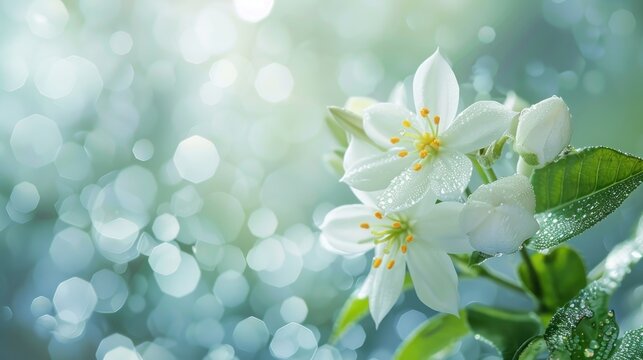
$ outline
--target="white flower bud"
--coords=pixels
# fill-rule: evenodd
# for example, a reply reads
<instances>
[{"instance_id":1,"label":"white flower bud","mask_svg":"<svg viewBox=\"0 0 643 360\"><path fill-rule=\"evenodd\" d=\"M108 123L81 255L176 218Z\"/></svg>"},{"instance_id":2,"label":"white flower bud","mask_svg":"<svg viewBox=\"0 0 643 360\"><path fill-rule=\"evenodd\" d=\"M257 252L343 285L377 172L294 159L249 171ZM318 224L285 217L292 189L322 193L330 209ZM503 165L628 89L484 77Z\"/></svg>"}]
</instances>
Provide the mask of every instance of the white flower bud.
<instances>
[{"instance_id":1,"label":"white flower bud","mask_svg":"<svg viewBox=\"0 0 643 360\"><path fill-rule=\"evenodd\" d=\"M512 253L518 250L522 243L538 231L539 226L534 217L535 207L535 194L528 179L521 175L513 175L499 180L490 184L480 186L474 193L469 196L460 216L460 222L463 230L468 236L472 247L481 252L488 254Z\"/></svg>"},{"instance_id":2,"label":"white flower bud","mask_svg":"<svg viewBox=\"0 0 643 360\"><path fill-rule=\"evenodd\" d=\"M378 102L374 99L366 97L349 97L346 102L344 106L345 109L355 113L361 116L363 115L364 109L368 108L368 107L377 103Z\"/></svg>"},{"instance_id":3,"label":"white flower bud","mask_svg":"<svg viewBox=\"0 0 643 360\"><path fill-rule=\"evenodd\" d=\"M524 159L526 163L539 168L552 161L570 143L571 135L571 125L569 109L561 98L554 96L534 105L522 111L520 115L516 135L514 146L514 150Z\"/></svg>"}]
</instances>

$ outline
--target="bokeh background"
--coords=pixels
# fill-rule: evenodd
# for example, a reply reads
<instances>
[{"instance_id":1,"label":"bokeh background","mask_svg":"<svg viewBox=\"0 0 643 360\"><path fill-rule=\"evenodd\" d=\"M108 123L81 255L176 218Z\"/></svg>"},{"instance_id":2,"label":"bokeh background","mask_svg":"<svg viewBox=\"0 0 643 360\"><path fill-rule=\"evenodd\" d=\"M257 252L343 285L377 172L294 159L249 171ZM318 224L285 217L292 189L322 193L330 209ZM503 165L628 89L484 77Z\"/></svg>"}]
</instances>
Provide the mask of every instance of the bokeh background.
<instances>
[{"instance_id":1,"label":"bokeh background","mask_svg":"<svg viewBox=\"0 0 643 360\"><path fill-rule=\"evenodd\" d=\"M532 103L556 93L571 107L574 125L573 146L606 145L641 156L643 152L643 2L636 0L540 0L536 1L466 0L411 1L407 0L184 0L0 0L0 347L1 359L289 359L388 359L399 344L418 324L434 314L409 291L376 331L370 318L353 328L336 346L324 345L340 305L361 282L370 262L366 257L347 259L331 255L319 247L317 226L331 207L356 201L321 159L336 146L324 125L326 105L342 105L348 96L370 96L384 101L396 83L409 76L438 45L451 62L461 84L462 108L477 99L503 99L510 90ZM627 238L643 209L643 192L639 189L609 218L573 241L591 269L615 244ZM643 325L643 269L639 265L612 302L623 330ZM474 301L517 309L529 309L531 301L480 279L461 281L462 306ZM489 347L468 338L448 356L453 359L497 358ZM490 266L515 279L516 256L490 260ZM507 175L516 159L508 156L498 170Z\"/></svg>"}]
</instances>

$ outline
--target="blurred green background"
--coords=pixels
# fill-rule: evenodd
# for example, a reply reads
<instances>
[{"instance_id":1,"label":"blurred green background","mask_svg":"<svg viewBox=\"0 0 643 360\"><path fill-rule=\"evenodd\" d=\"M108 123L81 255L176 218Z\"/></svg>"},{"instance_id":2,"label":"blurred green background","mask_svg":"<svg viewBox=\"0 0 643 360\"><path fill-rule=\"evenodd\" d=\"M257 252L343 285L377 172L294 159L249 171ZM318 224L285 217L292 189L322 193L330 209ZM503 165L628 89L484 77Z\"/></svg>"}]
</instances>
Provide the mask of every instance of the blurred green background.
<instances>
[{"instance_id":1,"label":"blurred green background","mask_svg":"<svg viewBox=\"0 0 643 360\"><path fill-rule=\"evenodd\" d=\"M527 2L491 0L382 1L242 0L227 1L111 0L0 0L0 358L7 359L272 359L388 359L402 339L433 313L408 292L376 332L370 318L352 329L337 346L324 345L339 307L363 278L369 261L364 258L345 259L327 253L317 243L317 226L332 207L355 201L350 193L324 165L321 157L335 146L323 124L327 105L342 105L348 96L370 96L384 101L395 84L409 76L437 46L451 62L461 85L461 108L480 98L502 100L510 90L532 103L555 94L562 96L573 112L573 146L606 145L640 156L643 152L643 3L639 1L540 0ZM611 217L571 242L580 249L590 269L615 245L628 237L643 208L643 193L639 189ZM639 265L612 302L623 330L643 324L643 270ZM482 280L461 281L462 305L474 301L514 308L527 308L530 302ZM468 338L447 357L453 359L497 358L489 347ZM515 255L489 261L491 266L515 279ZM500 165L500 173L511 173L515 157Z\"/></svg>"}]
</instances>

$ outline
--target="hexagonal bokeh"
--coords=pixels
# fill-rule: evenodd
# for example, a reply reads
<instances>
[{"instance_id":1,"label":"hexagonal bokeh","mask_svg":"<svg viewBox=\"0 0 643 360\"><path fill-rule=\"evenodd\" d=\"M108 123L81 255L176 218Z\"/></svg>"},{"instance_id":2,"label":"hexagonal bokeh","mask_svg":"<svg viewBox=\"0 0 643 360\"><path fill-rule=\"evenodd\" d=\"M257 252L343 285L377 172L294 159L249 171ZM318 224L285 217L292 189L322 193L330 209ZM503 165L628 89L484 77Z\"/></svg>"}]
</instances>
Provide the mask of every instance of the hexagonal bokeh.
<instances>
[{"instance_id":1,"label":"hexagonal bokeh","mask_svg":"<svg viewBox=\"0 0 643 360\"><path fill-rule=\"evenodd\" d=\"M173 163L179 174L182 178L193 183L200 183L207 180L213 176L219 165L220 159L219 154L214 144L210 141L198 135L194 135L180 142L176 149L173 159Z\"/></svg>"},{"instance_id":2,"label":"hexagonal bokeh","mask_svg":"<svg viewBox=\"0 0 643 360\"><path fill-rule=\"evenodd\" d=\"M50 163L55 160L62 145L62 136L56 123L48 117L38 114L34 114L22 119L15 124L10 140L11 148L16 159L23 164L35 168L41 167Z\"/></svg>"},{"instance_id":3,"label":"hexagonal bokeh","mask_svg":"<svg viewBox=\"0 0 643 360\"><path fill-rule=\"evenodd\" d=\"M97 296L91 284L85 280L81 279L77 277L73 277L60 283L56 289L53 298L53 304L58 317L68 323L75 324L83 322L89 318L96 307L97 301Z\"/></svg>"},{"instance_id":4,"label":"hexagonal bokeh","mask_svg":"<svg viewBox=\"0 0 643 360\"><path fill-rule=\"evenodd\" d=\"M235 327L233 333L233 338L236 346L241 350L252 353L256 352L265 346L269 337L269 333L268 329L263 321L255 317L251 316L239 322Z\"/></svg>"},{"instance_id":5,"label":"hexagonal bokeh","mask_svg":"<svg viewBox=\"0 0 643 360\"><path fill-rule=\"evenodd\" d=\"M106 355L112 351L119 348L128 350L136 352L136 349L131 339L123 335L118 333L114 333L102 339L99 344L95 353L96 359L105 359Z\"/></svg>"},{"instance_id":6,"label":"hexagonal bokeh","mask_svg":"<svg viewBox=\"0 0 643 360\"><path fill-rule=\"evenodd\" d=\"M309 329L297 323L289 323L280 328L276 331L270 344L270 351L273 356L280 359L311 359L317 349L317 341L313 332Z\"/></svg>"},{"instance_id":7,"label":"hexagonal bokeh","mask_svg":"<svg viewBox=\"0 0 643 360\"><path fill-rule=\"evenodd\" d=\"M62 230L55 235L50 246L49 251L50 256L55 264L61 269L69 273L76 273L87 267L91 262L94 255L94 246L90 237L85 231L74 227L69 227Z\"/></svg>"}]
</instances>

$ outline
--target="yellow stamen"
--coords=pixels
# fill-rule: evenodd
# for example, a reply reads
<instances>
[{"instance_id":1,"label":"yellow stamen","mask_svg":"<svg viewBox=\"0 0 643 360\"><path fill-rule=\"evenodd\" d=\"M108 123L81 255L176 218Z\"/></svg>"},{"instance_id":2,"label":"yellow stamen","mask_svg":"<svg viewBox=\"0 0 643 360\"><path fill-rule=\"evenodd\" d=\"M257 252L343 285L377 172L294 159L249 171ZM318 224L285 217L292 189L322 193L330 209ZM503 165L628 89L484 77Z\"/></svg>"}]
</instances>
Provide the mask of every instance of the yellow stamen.
<instances>
[{"instance_id":1,"label":"yellow stamen","mask_svg":"<svg viewBox=\"0 0 643 360\"><path fill-rule=\"evenodd\" d=\"M376 211L374 215L377 219L381 219L383 218L383 214L381 212L377 211Z\"/></svg>"},{"instance_id":2,"label":"yellow stamen","mask_svg":"<svg viewBox=\"0 0 643 360\"><path fill-rule=\"evenodd\" d=\"M427 107L424 107L420 108L420 115L425 118L429 115L430 112L428 108Z\"/></svg>"},{"instance_id":3,"label":"yellow stamen","mask_svg":"<svg viewBox=\"0 0 643 360\"><path fill-rule=\"evenodd\" d=\"M363 229L369 229L370 227L368 223L361 223L360 226Z\"/></svg>"},{"instance_id":4,"label":"yellow stamen","mask_svg":"<svg viewBox=\"0 0 643 360\"><path fill-rule=\"evenodd\" d=\"M413 170L418 171L422 169L422 165L419 163L415 163L413 166Z\"/></svg>"},{"instance_id":5,"label":"yellow stamen","mask_svg":"<svg viewBox=\"0 0 643 360\"><path fill-rule=\"evenodd\" d=\"M440 121L440 116L438 116L436 115L433 120L435 121L433 122L437 125L439 125Z\"/></svg>"},{"instance_id":6,"label":"yellow stamen","mask_svg":"<svg viewBox=\"0 0 643 360\"><path fill-rule=\"evenodd\" d=\"M404 150L403 150L399 152L398 155L398 156L402 158L407 156L408 155L408 151Z\"/></svg>"},{"instance_id":7,"label":"yellow stamen","mask_svg":"<svg viewBox=\"0 0 643 360\"><path fill-rule=\"evenodd\" d=\"M401 227L401 223L399 222L394 222L392 225L393 228L395 229L399 229Z\"/></svg>"},{"instance_id":8,"label":"yellow stamen","mask_svg":"<svg viewBox=\"0 0 643 360\"><path fill-rule=\"evenodd\" d=\"M406 119L402 121L402 125L407 128L411 127L412 124L411 123L409 120Z\"/></svg>"},{"instance_id":9,"label":"yellow stamen","mask_svg":"<svg viewBox=\"0 0 643 360\"><path fill-rule=\"evenodd\" d=\"M413 241L414 239L413 235L409 234L406 238L406 242L409 243Z\"/></svg>"},{"instance_id":10,"label":"yellow stamen","mask_svg":"<svg viewBox=\"0 0 643 360\"><path fill-rule=\"evenodd\" d=\"M440 146L441 144L440 140L436 138L431 141L431 147L437 150Z\"/></svg>"},{"instance_id":11,"label":"yellow stamen","mask_svg":"<svg viewBox=\"0 0 643 360\"><path fill-rule=\"evenodd\" d=\"M423 150L419 152L420 159L421 158L423 159L426 158L429 154L427 150Z\"/></svg>"},{"instance_id":12,"label":"yellow stamen","mask_svg":"<svg viewBox=\"0 0 643 360\"><path fill-rule=\"evenodd\" d=\"M382 258L375 258L373 261L373 267L375 268L379 268L377 267L381 266L382 262Z\"/></svg>"},{"instance_id":13,"label":"yellow stamen","mask_svg":"<svg viewBox=\"0 0 643 360\"><path fill-rule=\"evenodd\" d=\"M389 269L389 270L393 268L395 264L395 260L390 260L387 265L387 269Z\"/></svg>"},{"instance_id":14,"label":"yellow stamen","mask_svg":"<svg viewBox=\"0 0 643 360\"><path fill-rule=\"evenodd\" d=\"M408 246L404 244L404 245L401 246L401 249L402 253L406 254L408 249L407 247Z\"/></svg>"},{"instance_id":15,"label":"yellow stamen","mask_svg":"<svg viewBox=\"0 0 643 360\"><path fill-rule=\"evenodd\" d=\"M390 140L391 143L394 144L398 143L400 140L400 138L398 137L391 137Z\"/></svg>"}]
</instances>

